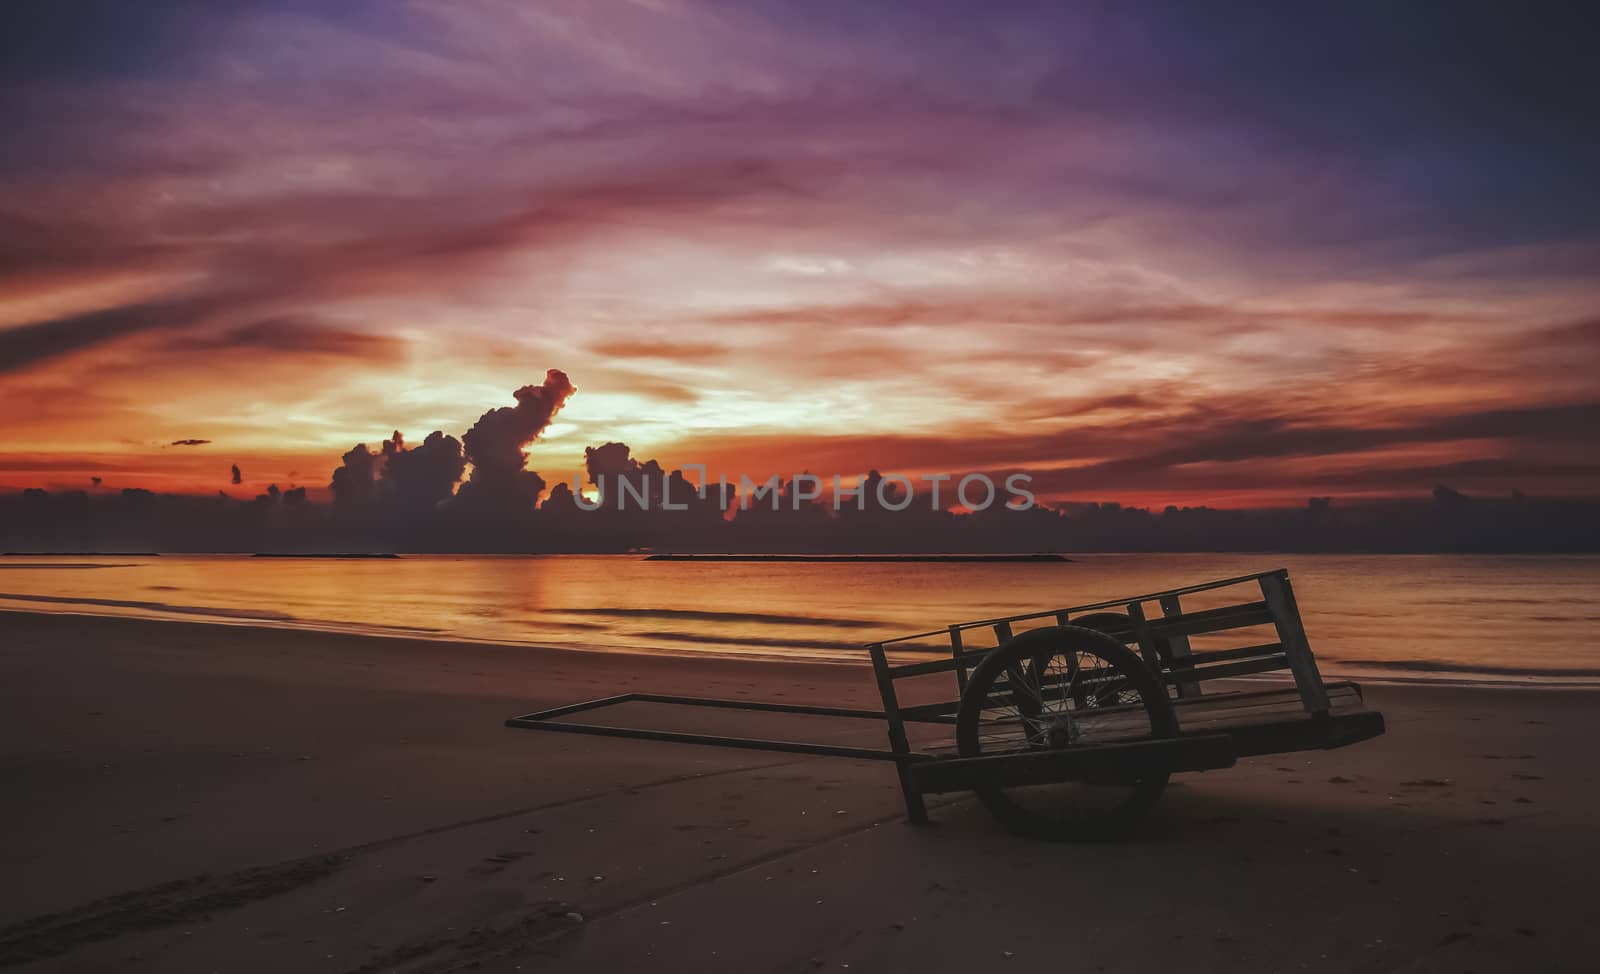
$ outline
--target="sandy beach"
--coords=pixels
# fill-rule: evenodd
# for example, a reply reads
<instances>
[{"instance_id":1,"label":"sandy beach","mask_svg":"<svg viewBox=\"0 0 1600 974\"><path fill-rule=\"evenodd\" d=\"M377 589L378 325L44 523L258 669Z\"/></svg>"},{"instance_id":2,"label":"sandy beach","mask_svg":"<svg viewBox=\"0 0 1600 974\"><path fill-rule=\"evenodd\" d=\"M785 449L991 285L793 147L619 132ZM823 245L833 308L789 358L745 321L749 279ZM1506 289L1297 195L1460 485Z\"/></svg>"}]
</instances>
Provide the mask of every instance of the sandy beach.
<instances>
[{"instance_id":1,"label":"sandy beach","mask_svg":"<svg viewBox=\"0 0 1600 974\"><path fill-rule=\"evenodd\" d=\"M1008 836L966 797L939 800L929 829L905 825L892 769L880 764L506 730L506 716L626 689L877 706L867 667L605 655L220 626L0 612L0 914L0 967L30 971L616 971L1005 970L1007 965L1083 970L1347 971L1590 970L1591 819L1600 793L1590 746L1600 722L1591 693L1369 686L1368 701L1388 716L1388 736L1343 750L1251 759L1228 771L1179 778L1136 839L1105 845L1045 845ZM721 713L688 715L640 706L626 716L657 725L881 745L879 724Z\"/></svg>"}]
</instances>

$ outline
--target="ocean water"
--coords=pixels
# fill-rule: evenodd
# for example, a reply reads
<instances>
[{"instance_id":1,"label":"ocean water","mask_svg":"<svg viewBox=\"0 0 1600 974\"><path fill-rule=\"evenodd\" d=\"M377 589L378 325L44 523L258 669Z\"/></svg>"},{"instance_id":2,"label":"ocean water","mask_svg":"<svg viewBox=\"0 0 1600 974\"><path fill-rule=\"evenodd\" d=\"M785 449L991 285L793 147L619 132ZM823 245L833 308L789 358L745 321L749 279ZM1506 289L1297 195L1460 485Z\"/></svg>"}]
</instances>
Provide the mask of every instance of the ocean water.
<instances>
[{"instance_id":1,"label":"ocean water","mask_svg":"<svg viewBox=\"0 0 1600 974\"><path fill-rule=\"evenodd\" d=\"M1416 556L1131 554L1077 556L1067 563L723 563L649 562L633 556L409 556L394 560L260 559L238 556L0 557L0 609L181 619L524 645L550 645L611 651L839 660L864 658L863 643L962 621L1069 606L1282 567L1289 568L1310 640L1325 675L1375 680L1554 686L1600 686L1600 556ZM906 653L939 651L937 639L904 647Z\"/></svg>"}]
</instances>

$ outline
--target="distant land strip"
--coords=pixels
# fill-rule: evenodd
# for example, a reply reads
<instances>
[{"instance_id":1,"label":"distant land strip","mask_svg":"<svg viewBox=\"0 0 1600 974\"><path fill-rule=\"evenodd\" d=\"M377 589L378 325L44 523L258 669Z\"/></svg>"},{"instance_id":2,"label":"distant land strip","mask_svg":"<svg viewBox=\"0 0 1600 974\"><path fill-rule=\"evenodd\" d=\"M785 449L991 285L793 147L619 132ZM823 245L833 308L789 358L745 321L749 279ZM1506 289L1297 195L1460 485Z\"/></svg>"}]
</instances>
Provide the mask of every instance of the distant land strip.
<instances>
[{"instance_id":1,"label":"distant land strip","mask_svg":"<svg viewBox=\"0 0 1600 974\"><path fill-rule=\"evenodd\" d=\"M990 562L1003 563L1070 562L1074 560L1059 554L859 554L855 555L795 554L683 554L661 553L645 556L646 561L709 562L772 562L839 563L883 562L898 563L979 563Z\"/></svg>"},{"instance_id":2,"label":"distant land strip","mask_svg":"<svg viewBox=\"0 0 1600 974\"><path fill-rule=\"evenodd\" d=\"M278 552L257 552L252 557L259 558L282 558L305 559L309 558L324 559L398 559L400 555L393 553L300 553Z\"/></svg>"},{"instance_id":3,"label":"distant land strip","mask_svg":"<svg viewBox=\"0 0 1600 974\"><path fill-rule=\"evenodd\" d=\"M154 557L160 557L160 553L156 552L87 551L8 551L3 553L5 557Z\"/></svg>"}]
</instances>

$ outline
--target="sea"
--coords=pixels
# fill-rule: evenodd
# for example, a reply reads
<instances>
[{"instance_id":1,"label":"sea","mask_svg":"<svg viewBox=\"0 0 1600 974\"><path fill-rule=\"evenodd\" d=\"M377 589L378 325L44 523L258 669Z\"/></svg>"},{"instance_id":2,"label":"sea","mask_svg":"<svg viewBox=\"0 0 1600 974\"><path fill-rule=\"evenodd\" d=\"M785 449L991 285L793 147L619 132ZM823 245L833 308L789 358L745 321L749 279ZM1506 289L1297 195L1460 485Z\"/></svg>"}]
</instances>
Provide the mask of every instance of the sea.
<instances>
[{"instance_id":1,"label":"sea","mask_svg":"<svg viewBox=\"0 0 1600 974\"><path fill-rule=\"evenodd\" d=\"M1288 568L1309 638L1324 675L1378 682L1600 688L1600 556L1164 554L1072 554L1063 562L725 562L651 561L638 556L403 556L391 559L279 558L221 555L0 557L0 609L163 619L608 652L862 662L867 643L966 621L1077 606L1273 569ZM948 651L948 642L938 636L896 645L900 657ZM1187 608L1252 599L1248 587L1193 597Z\"/></svg>"}]
</instances>

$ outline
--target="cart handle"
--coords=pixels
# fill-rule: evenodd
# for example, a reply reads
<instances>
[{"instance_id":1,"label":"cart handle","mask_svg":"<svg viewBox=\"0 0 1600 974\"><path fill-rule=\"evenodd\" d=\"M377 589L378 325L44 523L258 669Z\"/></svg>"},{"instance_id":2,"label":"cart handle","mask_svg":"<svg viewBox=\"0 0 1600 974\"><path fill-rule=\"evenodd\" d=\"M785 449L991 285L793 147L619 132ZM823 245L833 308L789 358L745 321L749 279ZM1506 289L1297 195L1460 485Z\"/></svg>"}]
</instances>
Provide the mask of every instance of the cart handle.
<instances>
[{"instance_id":1,"label":"cart handle","mask_svg":"<svg viewBox=\"0 0 1600 974\"><path fill-rule=\"evenodd\" d=\"M508 719L504 725L512 728L696 744L785 753L794 753L907 763L935 760L932 755L840 745L669 731L567 722L552 718L633 702L765 712L882 720L887 716L882 711L656 694L639 692L616 695L526 714Z\"/></svg>"}]
</instances>

